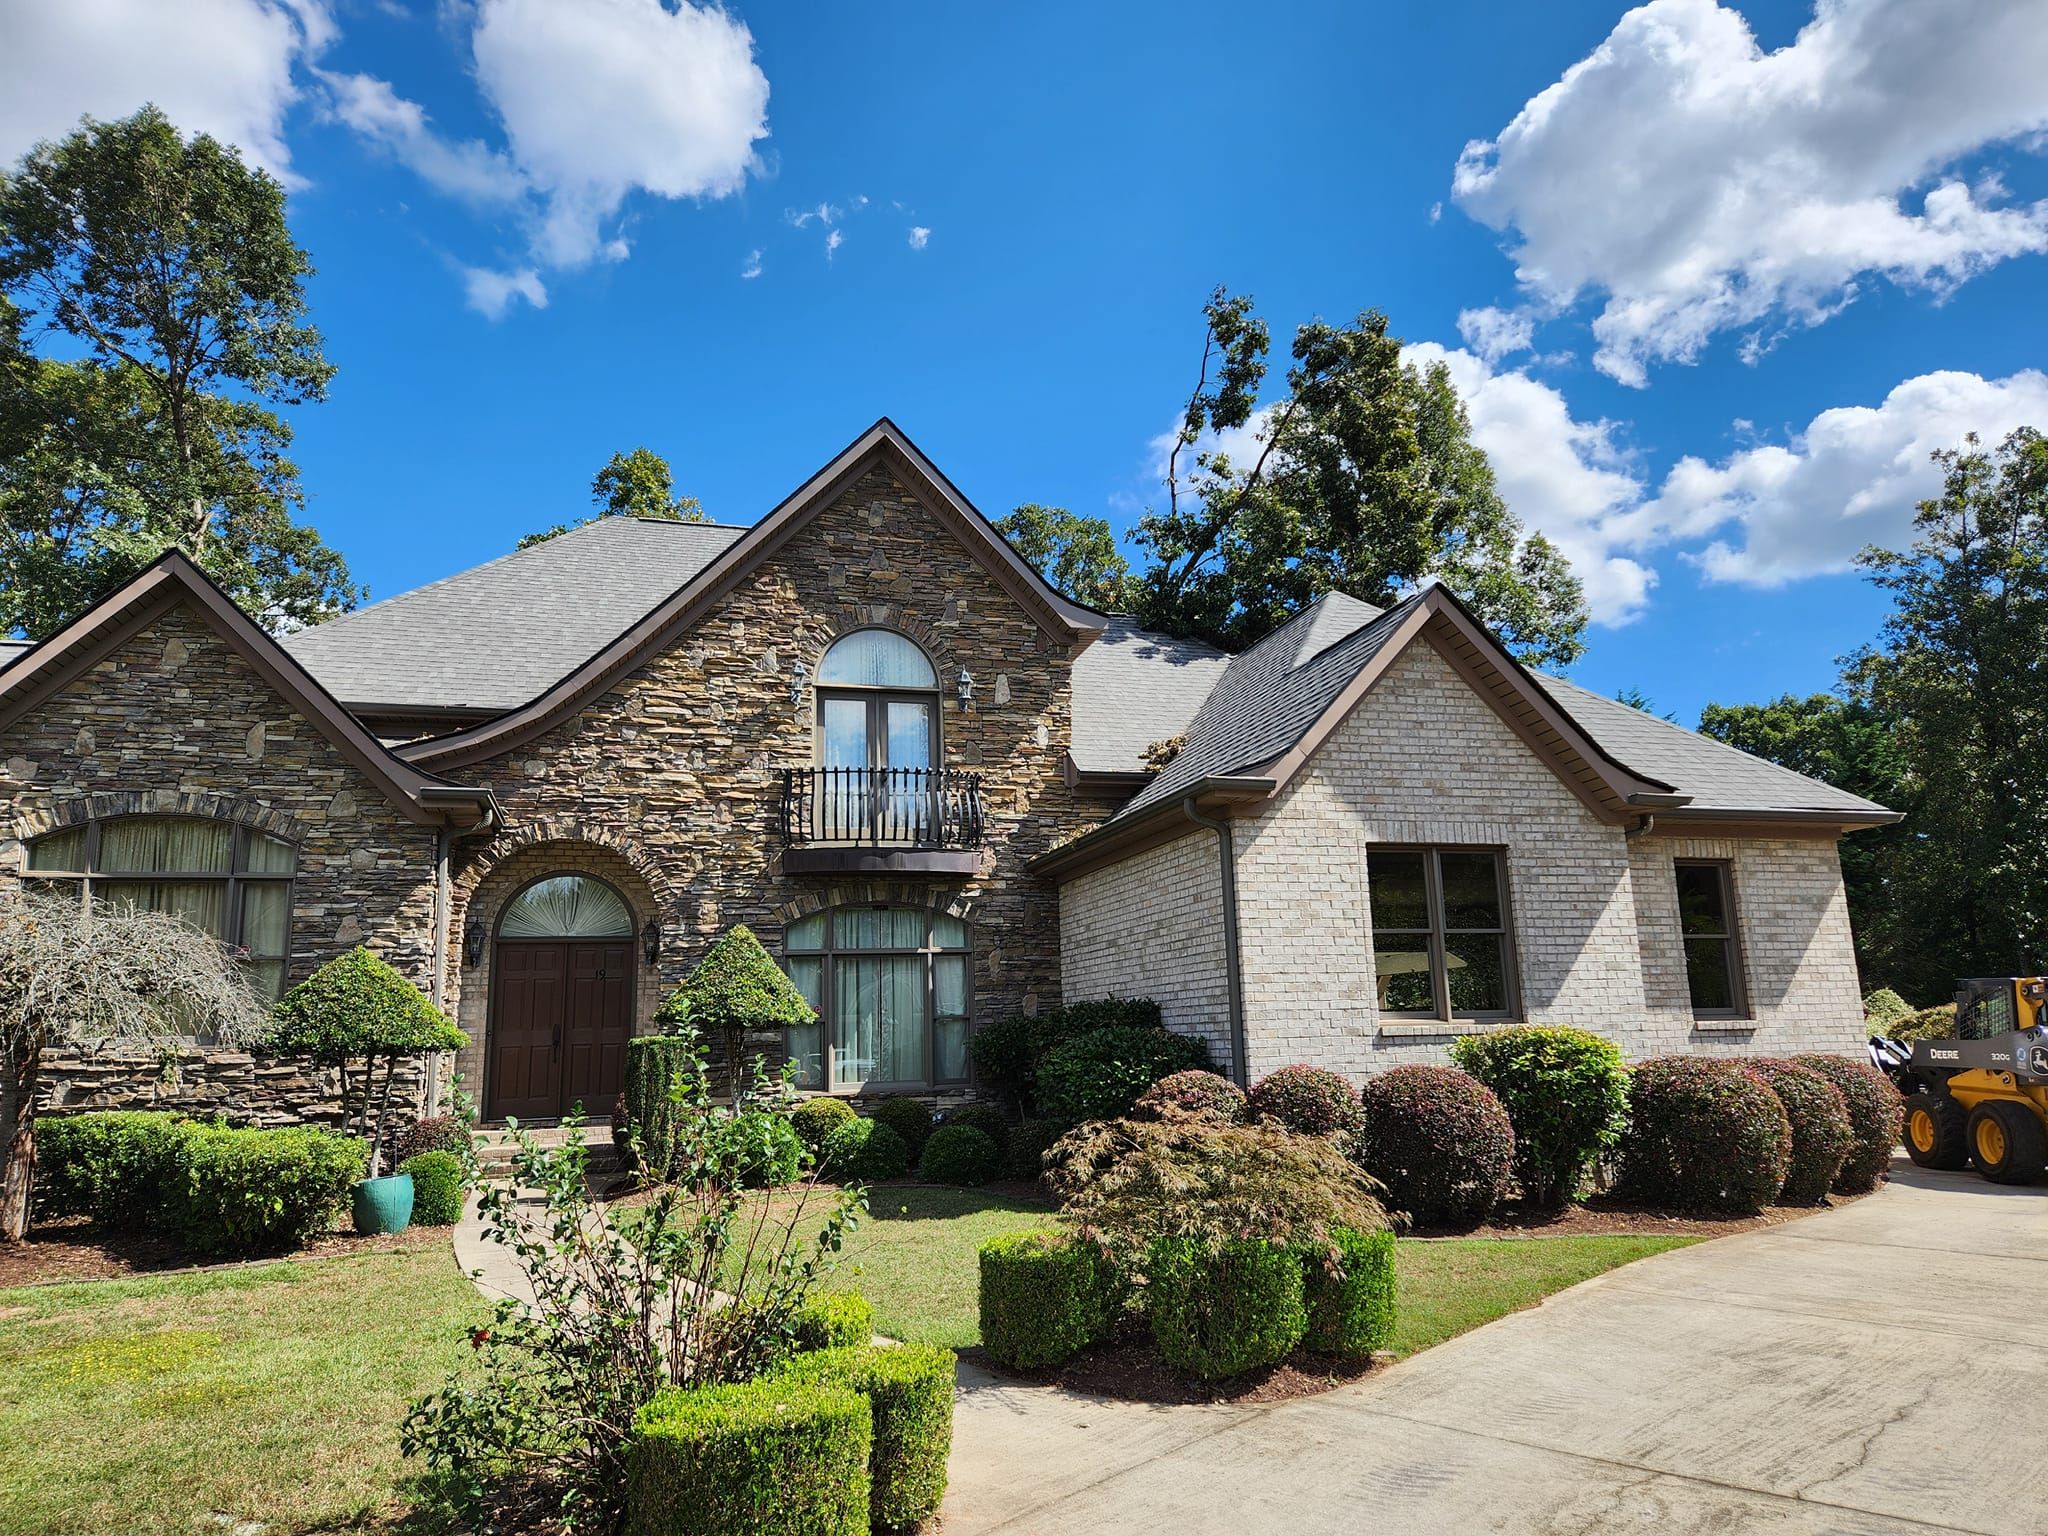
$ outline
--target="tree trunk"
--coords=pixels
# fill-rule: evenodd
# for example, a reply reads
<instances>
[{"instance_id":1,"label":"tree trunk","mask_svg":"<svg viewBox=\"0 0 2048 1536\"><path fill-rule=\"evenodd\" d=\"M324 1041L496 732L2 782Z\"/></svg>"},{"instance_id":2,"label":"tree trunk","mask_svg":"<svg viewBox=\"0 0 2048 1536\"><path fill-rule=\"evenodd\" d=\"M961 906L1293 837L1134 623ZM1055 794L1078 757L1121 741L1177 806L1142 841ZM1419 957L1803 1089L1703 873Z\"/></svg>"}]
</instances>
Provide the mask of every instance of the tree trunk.
<instances>
[{"instance_id":1,"label":"tree trunk","mask_svg":"<svg viewBox=\"0 0 2048 1536\"><path fill-rule=\"evenodd\" d=\"M387 1064L382 1094L379 1100L376 1123L371 1144L371 1160L373 1177L382 1166L382 1150L385 1128L388 1123L388 1110L395 1072L397 1056L394 1052L386 1055Z\"/></svg>"},{"instance_id":2,"label":"tree trunk","mask_svg":"<svg viewBox=\"0 0 2048 1536\"><path fill-rule=\"evenodd\" d=\"M34 1134L35 1093L39 1077L41 1040L32 1035L19 1052L0 1065L0 1148L4 1148L4 1165L0 1165L0 1241L15 1242L24 1239L28 1231L31 1195L36 1158Z\"/></svg>"}]
</instances>

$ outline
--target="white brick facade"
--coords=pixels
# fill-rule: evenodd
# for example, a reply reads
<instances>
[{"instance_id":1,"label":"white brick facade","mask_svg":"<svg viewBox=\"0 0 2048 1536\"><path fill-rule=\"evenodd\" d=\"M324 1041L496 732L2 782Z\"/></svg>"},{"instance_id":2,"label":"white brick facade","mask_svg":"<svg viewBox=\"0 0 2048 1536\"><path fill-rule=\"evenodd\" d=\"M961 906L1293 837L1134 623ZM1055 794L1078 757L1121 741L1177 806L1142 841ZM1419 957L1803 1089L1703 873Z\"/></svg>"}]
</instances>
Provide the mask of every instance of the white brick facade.
<instances>
[{"instance_id":1,"label":"white brick facade","mask_svg":"<svg viewBox=\"0 0 2048 1536\"><path fill-rule=\"evenodd\" d=\"M1378 1017L1366 877L1368 847L1385 842L1495 847L1505 852L1521 1013L1532 1022L1577 1024L1613 1036L1631 1059L1673 1052L1855 1050L1863 1033L1857 980L1835 846L1830 839L1634 839L1599 819L1423 639L1411 644L1299 775L1267 806L1234 822L1249 1076L1298 1060L1326 1066L1355 1078L1404 1062L1445 1060L1453 1029ZM1064 994L1070 1000L1114 993L1160 995L1175 1026L1223 1038L1226 1026L1215 837L1203 833L1077 878L1061 891ZM1687 1000L1672 858L1728 858L1732 863L1738 928L1754 1019L1740 1025L1695 1025Z\"/></svg>"}]
</instances>

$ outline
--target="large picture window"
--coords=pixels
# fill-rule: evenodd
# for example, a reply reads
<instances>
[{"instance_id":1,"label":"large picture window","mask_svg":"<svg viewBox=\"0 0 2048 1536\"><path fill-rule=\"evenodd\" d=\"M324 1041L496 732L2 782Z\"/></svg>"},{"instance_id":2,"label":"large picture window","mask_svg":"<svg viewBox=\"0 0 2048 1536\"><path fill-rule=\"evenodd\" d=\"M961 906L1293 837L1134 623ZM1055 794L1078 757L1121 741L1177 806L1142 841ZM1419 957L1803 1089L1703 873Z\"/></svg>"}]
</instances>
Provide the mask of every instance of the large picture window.
<instances>
[{"instance_id":1,"label":"large picture window","mask_svg":"<svg viewBox=\"0 0 2048 1536\"><path fill-rule=\"evenodd\" d=\"M241 824L195 817L137 817L100 819L42 836L27 843L27 872L30 888L77 891L81 898L139 910L170 912L247 953L246 964L257 994L274 1001L281 994L287 968L295 850L291 844Z\"/></svg>"},{"instance_id":2,"label":"large picture window","mask_svg":"<svg viewBox=\"0 0 2048 1536\"><path fill-rule=\"evenodd\" d=\"M916 1088L965 1082L969 1076L967 1042L971 997L969 933L963 920L919 908L847 906L814 915L789 926L784 952L790 976L819 1016L819 1024L790 1032L789 1051L798 1064L799 1087L852 1092L881 1087Z\"/></svg>"},{"instance_id":3,"label":"large picture window","mask_svg":"<svg viewBox=\"0 0 2048 1536\"><path fill-rule=\"evenodd\" d=\"M1696 1018L1729 1019L1747 1016L1740 949L1734 917L1731 866L1724 861L1676 861L1675 872L1681 932L1692 1012Z\"/></svg>"},{"instance_id":4,"label":"large picture window","mask_svg":"<svg viewBox=\"0 0 2048 1536\"><path fill-rule=\"evenodd\" d=\"M1368 854L1368 889L1379 1010L1382 1014L1444 1020L1507 1018L1516 1006L1504 860L1496 849L1373 847Z\"/></svg>"}]
</instances>

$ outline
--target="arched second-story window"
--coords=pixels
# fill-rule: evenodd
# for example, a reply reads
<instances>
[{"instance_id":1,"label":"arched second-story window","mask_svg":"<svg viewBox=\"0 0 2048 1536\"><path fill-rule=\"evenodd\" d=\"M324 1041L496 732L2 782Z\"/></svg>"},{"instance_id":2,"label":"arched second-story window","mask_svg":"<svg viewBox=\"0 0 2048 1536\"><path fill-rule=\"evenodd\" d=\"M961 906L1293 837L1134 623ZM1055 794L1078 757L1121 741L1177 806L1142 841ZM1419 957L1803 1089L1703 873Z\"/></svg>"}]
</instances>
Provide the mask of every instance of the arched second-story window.
<instances>
[{"instance_id":1,"label":"arched second-story window","mask_svg":"<svg viewBox=\"0 0 2048 1536\"><path fill-rule=\"evenodd\" d=\"M939 768L942 710L936 670L923 649L893 630L869 628L852 631L835 641L822 656L817 673L817 760L822 771L814 802L812 835L820 840L896 837L916 839L934 813L932 773Z\"/></svg>"},{"instance_id":2,"label":"arched second-story window","mask_svg":"<svg viewBox=\"0 0 2048 1536\"><path fill-rule=\"evenodd\" d=\"M247 953L247 966L257 994L273 1000L281 995L287 971L296 850L290 843L243 824L193 817L130 816L100 819L46 834L27 843L26 878L31 889L74 890L83 898L139 910L171 912Z\"/></svg>"}]
</instances>

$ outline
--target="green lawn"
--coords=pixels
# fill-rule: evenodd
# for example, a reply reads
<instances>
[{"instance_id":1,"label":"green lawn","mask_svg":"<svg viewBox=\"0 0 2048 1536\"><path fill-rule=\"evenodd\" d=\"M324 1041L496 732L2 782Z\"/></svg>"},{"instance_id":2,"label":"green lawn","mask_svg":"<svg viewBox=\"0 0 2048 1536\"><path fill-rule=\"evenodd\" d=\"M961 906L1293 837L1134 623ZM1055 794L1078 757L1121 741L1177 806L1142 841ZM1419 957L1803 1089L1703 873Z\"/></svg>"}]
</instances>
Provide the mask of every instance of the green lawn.
<instances>
[{"instance_id":1,"label":"green lawn","mask_svg":"<svg viewBox=\"0 0 2048 1536\"><path fill-rule=\"evenodd\" d=\"M434 1386L467 1352L460 1331L487 1310L443 1248L413 1252L219 1270L212 1273L0 1291L0 1531L10 1536L218 1530L213 1514L268 1521L281 1533L381 1522L403 1505L394 1487L405 1472L395 1441L407 1399Z\"/></svg>"},{"instance_id":2,"label":"green lawn","mask_svg":"<svg viewBox=\"0 0 2048 1536\"><path fill-rule=\"evenodd\" d=\"M1562 1236L1502 1239L1403 1240L1397 1245L1397 1319L1393 1349L1399 1356L1407 1356L1534 1303L1551 1294L1630 1261L1687 1245L1700 1239L1680 1236Z\"/></svg>"}]
</instances>

